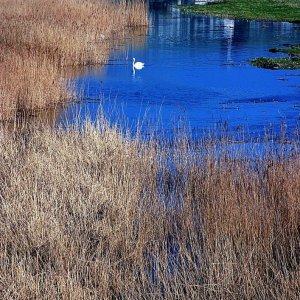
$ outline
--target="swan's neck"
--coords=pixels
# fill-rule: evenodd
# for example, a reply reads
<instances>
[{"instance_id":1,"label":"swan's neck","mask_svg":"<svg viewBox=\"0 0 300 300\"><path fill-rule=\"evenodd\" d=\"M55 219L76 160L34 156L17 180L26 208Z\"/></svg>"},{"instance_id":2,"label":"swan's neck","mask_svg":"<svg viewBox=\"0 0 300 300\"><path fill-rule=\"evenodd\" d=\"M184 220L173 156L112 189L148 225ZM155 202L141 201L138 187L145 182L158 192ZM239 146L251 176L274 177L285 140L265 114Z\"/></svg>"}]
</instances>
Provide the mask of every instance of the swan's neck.
<instances>
[{"instance_id":1,"label":"swan's neck","mask_svg":"<svg viewBox=\"0 0 300 300\"><path fill-rule=\"evenodd\" d=\"M133 66L135 63L135 58L133 58Z\"/></svg>"}]
</instances>

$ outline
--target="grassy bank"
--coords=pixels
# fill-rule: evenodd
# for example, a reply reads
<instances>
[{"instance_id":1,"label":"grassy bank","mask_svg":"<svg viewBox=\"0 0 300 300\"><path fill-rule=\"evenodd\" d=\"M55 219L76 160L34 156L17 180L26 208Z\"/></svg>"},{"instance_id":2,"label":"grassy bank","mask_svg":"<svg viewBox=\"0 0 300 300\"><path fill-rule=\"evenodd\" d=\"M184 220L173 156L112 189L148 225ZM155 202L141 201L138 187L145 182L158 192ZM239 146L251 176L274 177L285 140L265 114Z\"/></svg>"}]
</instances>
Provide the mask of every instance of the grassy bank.
<instances>
[{"instance_id":1,"label":"grassy bank","mask_svg":"<svg viewBox=\"0 0 300 300\"><path fill-rule=\"evenodd\" d=\"M218 3L202 6L179 6L184 9L194 13L212 15L229 18L256 20L288 21L289 22L300 22L300 2L297 0L248 0L225 0Z\"/></svg>"},{"instance_id":2,"label":"grassy bank","mask_svg":"<svg viewBox=\"0 0 300 300\"><path fill-rule=\"evenodd\" d=\"M41 0L0 0L0 119L6 119L19 110L31 110L48 107L62 101L68 96L68 84L65 79L64 70L66 66L73 66L105 63L115 40L127 32L130 28L147 24L147 13L143 1L135 1L128 5L123 1L112 3L108 1L86 0L69 0L65 1L55 0L51 1Z\"/></svg>"},{"instance_id":3,"label":"grassy bank","mask_svg":"<svg viewBox=\"0 0 300 300\"><path fill-rule=\"evenodd\" d=\"M22 132L13 136L2 131L0 149L0 299L296 299L299 294L300 163L298 143L291 144L289 150L283 142L277 151L268 151L258 156L259 148L253 142L250 153L255 154L256 160L252 160L243 145L232 145L224 138L221 144L212 140L193 145L183 137L177 139L173 148L153 142L145 143L138 139L130 140L123 137L114 129L108 128L102 120L96 128L88 123L83 129L62 131L44 128Z\"/></svg>"}]
</instances>

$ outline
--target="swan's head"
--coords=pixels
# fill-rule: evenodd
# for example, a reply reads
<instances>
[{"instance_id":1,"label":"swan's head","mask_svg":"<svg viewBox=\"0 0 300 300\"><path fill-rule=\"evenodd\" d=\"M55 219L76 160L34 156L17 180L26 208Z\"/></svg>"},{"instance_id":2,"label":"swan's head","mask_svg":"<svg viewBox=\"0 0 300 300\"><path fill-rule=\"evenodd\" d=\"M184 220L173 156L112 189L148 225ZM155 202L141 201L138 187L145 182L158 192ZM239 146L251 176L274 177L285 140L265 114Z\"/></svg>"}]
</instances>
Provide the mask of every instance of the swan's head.
<instances>
[{"instance_id":1,"label":"swan's head","mask_svg":"<svg viewBox=\"0 0 300 300\"><path fill-rule=\"evenodd\" d=\"M135 58L133 58L133 62L135 62Z\"/></svg>"}]
</instances>

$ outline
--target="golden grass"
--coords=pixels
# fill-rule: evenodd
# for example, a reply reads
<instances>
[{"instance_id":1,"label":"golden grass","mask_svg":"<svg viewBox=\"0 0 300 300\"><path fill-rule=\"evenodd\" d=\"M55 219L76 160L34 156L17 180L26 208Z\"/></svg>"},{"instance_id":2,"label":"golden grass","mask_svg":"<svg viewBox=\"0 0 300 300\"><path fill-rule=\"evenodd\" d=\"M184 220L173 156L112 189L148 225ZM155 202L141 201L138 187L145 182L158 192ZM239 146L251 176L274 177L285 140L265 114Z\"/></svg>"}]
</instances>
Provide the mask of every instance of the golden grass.
<instances>
[{"instance_id":1,"label":"golden grass","mask_svg":"<svg viewBox=\"0 0 300 300\"><path fill-rule=\"evenodd\" d=\"M1 299L294 299L299 295L300 164L298 147L296 141L288 150L283 143L278 151L256 156L259 148L253 144L250 152L242 145L231 146L226 142L205 141L195 145L180 137L171 148L153 141L145 143L137 138L130 140L107 126L103 120L96 127L88 123L81 129L76 128L65 131L46 128L25 131L14 136L3 132L0 147L0 291ZM249 152L256 155L255 160L250 157Z\"/></svg>"},{"instance_id":2,"label":"golden grass","mask_svg":"<svg viewBox=\"0 0 300 300\"><path fill-rule=\"evenodd\" d=\"M71 89L67 92L67 83L62 79L61 72L52 64L46 58L38 60L28 52L26 57L17 53L10 51L0 51L0 118L6 120L16 112L19 111L32 111L37 108L41 108L56 104L70 96Z\"/></svg>"},{"instance_id":3,"label":"golden grass","mask_svg":"<svg viewBox=\"0 0 300 300\"><path fill-rule=\"evenodd\" d=\"M230 146L226 139L221 143L211 140L206 140L196 145L179 136L171 147L154 141L144 142L137 138L129 139L100 119L97 127L87 122L83 128L54 129L44 126L33 128L26 126L19 132L12 133L1 129L0 144L0 299L297 299L299 295L300 217L300 170L299 147L297 141L288 146L281 144L279 150L258 155L260 147L243 145ZM147 24L146 10L142 3L126 6L124 2L113 4L101 1L85 0L48 1L42 0L0 0L0 83L1 119L6 119L14 112L20 110L33 110L55 104L69 96L64 67L104 62L112 45L112 37L121 37L126 27Z\"/></svg>"},{"instance_id":4,"label":"golden grass","mask_svg":"<svg viewBox=\"0 0 300 300\"><path fill-rule=\"evenodd\" d=\"M12 111L27 109L37 109L46 107L62 101L67 97L67 83L64 77L62 67L71 66L105 63L115 40L126 33L129 27L133 27L147 25L147 11L143 1L138 1L128 5L123 1L113 3L105 0L54 0L50 2L45 0L0 0L0 99L1 105L0 118L4 119L11 115Z\"/></svg>"}]
</instances>

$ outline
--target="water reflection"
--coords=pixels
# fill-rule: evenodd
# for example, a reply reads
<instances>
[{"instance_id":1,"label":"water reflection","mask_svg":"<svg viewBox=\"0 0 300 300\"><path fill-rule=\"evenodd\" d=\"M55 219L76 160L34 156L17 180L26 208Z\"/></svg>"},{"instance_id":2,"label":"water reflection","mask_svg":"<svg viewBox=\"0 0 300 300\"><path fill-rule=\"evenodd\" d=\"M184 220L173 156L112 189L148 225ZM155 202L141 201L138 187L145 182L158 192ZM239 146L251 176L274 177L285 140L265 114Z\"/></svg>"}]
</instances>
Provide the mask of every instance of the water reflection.
<instances>
[{"instance_id":1,"label":"water reflection","mask_svg":"<svg viewBox=\"0 0 300 300\"><path fill-rule=\"evenodd\" d=\"M32 128L40 126L46 126L53 127L57 124L57 120L61 118L62 113L66 107L62 105L56 105L46 109L34 110L26 110L18 111L15 115L8 119L0 120L0 137L6 134L12 134L10 133L16 134L20 133L21 134L30 131Z\"/></svg>"},{"instance_id":2,"label":"water reflection","mask_svg":"<svg viewBox=\"0 0 300 300\"><path fill-rule=\"evenodd\" d=\"M184 119L194 131L201 131L211 127L220 120L226 121L233 126L247 126L251 132L261 133L271 124L280 125L284 120L292 130L298 122L299 111L294 108L300 102L299 77L299 71L274 71L258 69L250 66L246 60L259 56L273 56L266 50L284 43L295 43L300 40L300 34L296 24L223 19L209 16L192 16L181 13L177 8L169 7L152 11L150 17L150 26L147 34L134 34L111 56L110 63L103 68L78 78L78 86L84 87L84 94L89 97L101 97L104 101L104 109L112 122L124 115L127 123L134 129L142 116L146 120L145 124L157 127L158 120L166 131L177 126L178 121ZM70 106L67 115L80 108L82 118L88 110L91 117L96 116L99 104L82 104ZM132 76L132 56L146 63L145 69ZM248 101L254 98L258 101ZM260 99L269 99L261 102Z\"/></svg>"}]
</instances>

